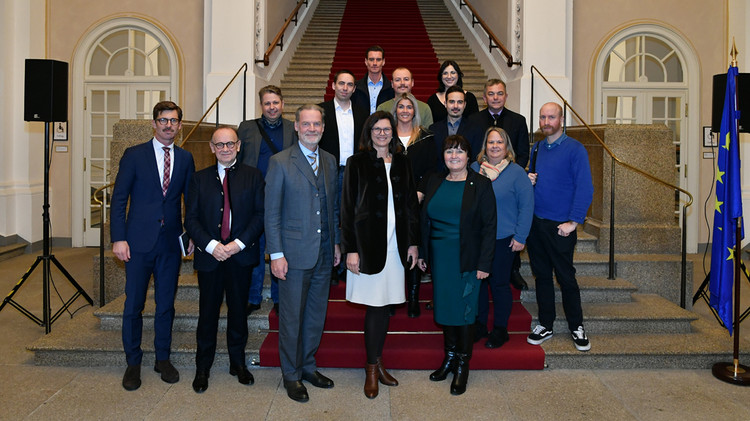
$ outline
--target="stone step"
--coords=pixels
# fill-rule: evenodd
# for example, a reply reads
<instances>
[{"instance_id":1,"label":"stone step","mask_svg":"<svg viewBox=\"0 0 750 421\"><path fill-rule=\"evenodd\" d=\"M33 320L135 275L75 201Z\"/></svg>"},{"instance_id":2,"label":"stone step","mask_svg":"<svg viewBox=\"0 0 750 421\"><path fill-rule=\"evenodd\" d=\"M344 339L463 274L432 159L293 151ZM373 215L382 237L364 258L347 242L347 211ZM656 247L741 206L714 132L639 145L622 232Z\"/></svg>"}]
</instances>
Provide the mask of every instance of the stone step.
<instances>
[{"instance_id":1,"label":"stone step","mask_svg":"<svg viewBox=\"0 0 750 421\"><path fill-rule=\"evenodd\" d=\"M99 320L93 313L92 309L79 311L74 319L70 320L35 342L26 349L34 353L34 363L38 365L73 366L125 366L125 357L122 345L121 331L117 330L100 330ZM194 368L196 349L195 331L188 332L174 331L172 337L172 343L170 359L175 366L185 368ZM143 360L143 372L147 374L154 363L155 357L153 342L155 332L144 329L142 338ZM246 350L246 359L249 365L258 363L260 347L266 335L256 330L250 330ZM217 349L214 367L223 369L229 366L229 359L227 353L226 338L224 334L219 334L217 338Z\"/></svg>"},{"instance_id":2,"label":"stone step","mask_svg":"<svg viewBox=\"0 0 750 421\"><path fill-rule=\"evenodd\" d=\"M0 262L24 254L27 244L11 244L9 245L0 246Z\"/></svg>"},{"instance_id":3,"label":"stone step","mask_svg":"<svg viewBox=\"0 0 750 421\"><path fill-rule=\"evenodd\" d=\"M199 302L194 300L179 300L175 301L175 316L173 326L173 332L195 332L197 328L199 309ZM122 326L122 312L125 299L124 295L95 311L94 315L100 319L101 330L120 330ZM268 329L268 315L274 305L269 301L262 301L260 310L247 317L249 331L257 331L263 329ZM143 312L143 330L153 331L155 307L153 293L149 292ZM220 332L226 332L226 306L222 304L218 328Z\"/></svg>"},{"instance_id":4,"label":"stone step","mask_svg":"<svg viewBox=\"0 0 750 421\"><path fill-rule=\"evenodd\" d=\"M577 278L580 290L581 297L581 301L585 303L622 303L631 302L632 298L631 294L637 292L637 287L632 283L622 279L609 280L604 277L593 277L583 276ZM533 279L527 279L529 289L521 292L521 302L536 303L536 293ZM561 302L561 295L558 284L555 282L555 302Z\"/></svg>"},{"instance_id":5,"label":"stone step","mask_svg":"<svg viewBox=\"0 0 750 421\"><path fill-rule=\"evenodd\" d=\"M683 309L671 302L655 294L632 294L633 301L628 303L581 303L584 317L584 324L587 333L628 334L634 334L639 336L646 333L691 333L690 323L698 319L696 314ZM556 303L556 312L557 316L552 330L564 336L570 335L563 309L562 303ZM523 304L532 316L532 326L536 326L538 322L538 307L536 303L524 302Z\"/></svg>"},{"instance_id":6,"label":"stone step","mask_svg":"<svg viewBox=\"0 0 750 421\"><path fill-rule=\"evenodd\" d=\"M645 332L637 335L607 334L587 334L591 343L591 350L587 352L578 352L566 330L541 344L545 352L545 363L548 368L559 369L642 369L647 368L670 369L709 369L716 363L722 361L731 361L733 350L733 343L726 330L703 319L699 319L691 323L691 333L655 333ZM750 342L743 338L740 343L740 361L747 361L750 356Z\"/></svg>"}]
</instances>

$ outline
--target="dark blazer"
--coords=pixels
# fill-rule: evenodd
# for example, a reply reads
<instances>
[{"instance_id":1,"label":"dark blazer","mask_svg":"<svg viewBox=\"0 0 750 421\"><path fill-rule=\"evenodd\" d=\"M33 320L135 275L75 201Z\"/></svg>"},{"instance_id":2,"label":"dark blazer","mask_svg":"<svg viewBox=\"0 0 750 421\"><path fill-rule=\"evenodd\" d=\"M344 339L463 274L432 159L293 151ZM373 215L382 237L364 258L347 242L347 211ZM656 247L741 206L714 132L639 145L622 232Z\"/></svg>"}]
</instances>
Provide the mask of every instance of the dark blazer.
<instances>
[{"instance_id":1,"label":"dark blazer","mask_svg":"<svg viewBox=\"0 0 750 421\"><path fill-rule=\"evenodd\" d=\"M319 104L324 109L324 120L325 128L318 146L335 156L337 165L340 163L340 150L338 130L334 100L330 100ZM356 153L359 148L359 142L364 124L369 115L369 108L356 104L352 100L351 107L354 121L353 152Z\"/></svg>"},{"instance_id":2,"label":"dark blazer","mask_svg":"<svg viewBox=\"0 0 750 421\"><path fill-rule=\"evenodd\" d=\"M259 251L258 240L263 231L264 213L264 181L261 173L258 169L238 163L227 173L230 202L232 212L230 236L227 243L238 239L245 245L244 249L231 257L241 266L253 266L259 264ZM186 206L186 217L185 226L196 247L194 262L194 269L201 271L210 271L215 269L219 262L204 250L211 240L221 241L221 226L224 199L222 184L218 172L218 166L214 165L195 173L190 184L189 197Z\"/></svg>"},{"instance_id":3,"label":"dark blazer","mask_svg":"<svg viewBox=\"0 0 750 421\"><path fill-rule=\"evenodd\" d=\"M509 135L516 157L515 162L525 169L529 159L529 129L525 117L506 108L504 108L499 118L498 126L504 129ZM470 121L480 127L483 136L485 131L494 124L494 120L486 107L485 109L469 117Z\"/></svg>"},{"instance_id":4,"label":"dark blazer","mask_svg":"<svg viewBox=\"0 0 750 421\"><path fill-rule=\"evenodd\" d=\"M346 253L360 253L360 272L368 274L376 274L383 270L386 260L388 239L386 235L389 193L384 160L376 157L376 150L358 152L347 160L342 191L341 222L341 246L342 256ZM398 153L393 155L389 176L391 181L395 215L396 236L400 258L406 268L408 247L419 243L418 203L414 181L409 160L405 155Z\"/></svg>"},{"instance_id":5,"label":"dark blazer","mask_svg":"<svg viewBox=\"0 0 750 421\"><path fill-rule=\"evenodd\" d=\"M259 130L256 121L260 121L260 117L258 119L242 121L237 130L238 137L242 144L240 152L238 156L238 162L254 167L258 167L258 162L261 143L265 142ZM296 143L297 139L297 132L295 131L293 122L282 118L283 130L283 145L282 150Z\"/></svg>"},{"instance_id":6,"label":"dark blazer","mask_svg":"<svg viewBox=\"0 0 750 421\"><path fill-rule=\"evenodd\" d=\"M479 270L490 273L494 255L497 218L495 197L490 180L469 168L462 199L459 231L460 251L460 271L465 272ZM421 232L422 240L420 250L420 258L428 260L430 256L429 249L431 230L431 221L427 215L427 211L430 201L441 184L445 179L447 172L440 174L433 174L426 182L421 213Z\"/></svg>"},{"instance_id":7,"label":"dark blazer","mask_svg":"<svg viewBox=\"0 0 750 421\"><path fill-rule=\"evenodd\" d=\"M447 111L446 107L438 98L436 93L428 97L427 103L430 107L434 121L439 121L447 119ZM463 116L467 117L476 113L479 112L478 103L476 97L473 93L466 91L465 94L465 101L466 105Z\"/></svg>"},{"instance_id":8,"label":"dark blazer","mask_svg":"<svg viewBox=\"0 0 750 421\"><path fill-rule=\"evenodd\" d=\"M437 149L435 145L434 137L433 133L422 127L420 129L418 137L412 145L407 149L406 154L409 158L411 164L413 177L418 191L423 192L423 183L430 174L440 168L442 168L440 162L443 161L441 151L436 154Z\"/></svg>"},{"instance_id":9,"label":"dark blazer","mask_svg":"<svg viewBox=\"0 0 750 421\"><path fill-rule=\"evenodd\" d=\"M111 242L126 240L131 251L144 253L152 250L156 244L163 222L165 235L169 238L174 238L174 252L179 253L178 236L182 234L182 198L188 199L188 185L195 169L193 157L189 152L175 145L173 149L173 156L171 160L173 168L166 196L163 194L152 140L126 149L120 161L120 165L111 199Z\"/></svg>"},{"instance_id":10,"label":"dark blazer","mask_svg":"<svg viewBox=\"0 0 750 421\"><path fill-rule=\"evenodd\" d=\"M266 253L271 254L283 252L290 269L312 269L317 262L320 249L320 239L321 217L313 211L317 199L316 179L310 164L298 145L293 146L271 157L266 177L265 202L265 221ZM339 209L335 206L338 180L338 166L333 156L319 147L319 176L323 174L325 184L326 202L328 214L323 223L327 223L331 237L330 252L334 256L334 245L340 243Z\"/></svg>"},{"instance_id":11,"label":"dark blazer","mask_svg":"<svg viewBox=\"0 0 750 421\"><path fill-rule=\"evenodd\" d=\"M361 107L365 108L369 114L370 107L368 83L368 75L367 72L363 78L355 82L355 91L352 97L352 101L356 103ZM395 96L394 92L391 86L391 83L383 73L382 75L383 85L376 101L376 107Z\"/></svg>"},{"instance_id":12,"label":"dark blazer","mask_svg":"<svg viewBox=\"0 0 750 421\"><path fill-rule=\"evenodd\" d=\"M481 149L483 141L484 130L480 127L473 123L466 117L462 117L456 134L465 137L469 142L471 149L469 156L469 163L474 162ZM445 169L444 161L442 158L442 146L444 141L448 136L447 120L443 120L435 123L428 128L433 132L435 138L434 143L437 148L437 152L441 159L438 168Z\"/></svg>"}]
</instances>

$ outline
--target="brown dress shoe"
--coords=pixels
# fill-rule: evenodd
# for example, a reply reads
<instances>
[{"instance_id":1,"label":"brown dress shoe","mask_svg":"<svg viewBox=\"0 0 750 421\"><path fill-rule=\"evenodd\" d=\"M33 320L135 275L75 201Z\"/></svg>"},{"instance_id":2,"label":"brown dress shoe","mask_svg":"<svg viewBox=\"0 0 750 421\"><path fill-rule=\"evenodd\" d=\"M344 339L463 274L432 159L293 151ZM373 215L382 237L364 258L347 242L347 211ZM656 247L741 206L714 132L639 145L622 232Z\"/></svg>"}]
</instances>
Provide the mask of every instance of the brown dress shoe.
<instances>
[{"instance_id":1,"label":"brown dress shoe","mask_svg":"<svg viewBox=\"0 0 750 421\"><path fill-rule=\"evenodd\" d=\"M371 399L376 398L379 392L378 379L378 363L374 364L366 364L365 370L366 372L366 376L364 388L364 393L366 397Z\"/></svg>"},{"instance_id":2,"label":"brown dress shoe","mask_svg":"<svg viewBox=\"0 0 750 421\"><path fill-rule=\"evenodd\" d=\"M122 382L122 385L125 390L132 391L138 389L141 385L140 373L141 369L141 364L135 364L133 365L128 365L124 374Z\"/></svg>"},{"instance_id":3,"label":"brown dress shoe","mask_svg":"<svg viewBox=\"0 0 750 421\"><path fill-rule=\"evenodd\" d=\"M170 384L175 383L179 381L179 373L169 360L163 360L155 362L154 371L161 374L161 379L165 382Z\"/></svg>"},{"instance_id":4,"label":"brown dress shoe","mask_svg":"<svg viewBox=\"0 0 750 421\"><path fill-rule=\"evenodd\" d=\"M378 357L377 360L378 377L381 383L388 386L398 386L398 381L387 372L383 365L382 361L382 357Z\"/></svg>"}]
</instances>

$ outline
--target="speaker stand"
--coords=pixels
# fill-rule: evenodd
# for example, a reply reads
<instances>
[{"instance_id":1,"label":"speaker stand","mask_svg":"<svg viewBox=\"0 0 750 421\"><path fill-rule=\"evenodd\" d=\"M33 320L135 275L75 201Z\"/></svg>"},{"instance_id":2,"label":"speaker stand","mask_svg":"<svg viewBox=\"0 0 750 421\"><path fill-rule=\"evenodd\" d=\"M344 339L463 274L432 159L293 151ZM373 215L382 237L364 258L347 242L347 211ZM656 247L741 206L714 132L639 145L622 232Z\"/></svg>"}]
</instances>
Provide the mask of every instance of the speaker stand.
<instances>
[{"instance_id":1,"label":"speaker stand","mask_svg":"<svg viewBox=\"0 0 750 421\"><path fill-rule=\"evenodd\" d=\"M0 312L7 303L38 325L45 327L45 334L50 333L52 324L68 309L79 296L83 296L90 306L94 303L89 296L55 257L50 254L50 228L49 204L50 130L51 122L45 122L44 149L44 194L43 217L43 254L37 257L35 261L19 281L12 289L0 305ZM42 261L43 313L41 319L13 299L14 296L27 280L38 266ZM51 316L50 299L50 262L54 264L76 290L72 297L67 300L55 314Z\"/></svg>"}]
</instances>

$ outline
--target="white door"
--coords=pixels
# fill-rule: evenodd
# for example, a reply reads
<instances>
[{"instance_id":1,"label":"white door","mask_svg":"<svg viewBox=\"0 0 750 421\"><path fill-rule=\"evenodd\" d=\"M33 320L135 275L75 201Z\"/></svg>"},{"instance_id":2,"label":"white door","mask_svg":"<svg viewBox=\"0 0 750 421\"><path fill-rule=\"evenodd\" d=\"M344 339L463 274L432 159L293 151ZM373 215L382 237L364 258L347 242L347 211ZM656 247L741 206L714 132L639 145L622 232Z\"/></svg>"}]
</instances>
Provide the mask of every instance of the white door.
<instances>
[{"instance_id":1,"label":"white door","mask_svg":"<svg viewBox=\"0 0 750 421\"><path fill-rule=\"evenodd\" d=\"M114 124L121 119L151 119L153 105L170 97L170 83L87 83L85 90L84 158L83 162L84 180L84 242L86 246L95 246L99 244L99 230L108 218L110 187L99 192L95 195L105 205L104 214L94 198L94 193L100 188L114 181L110 176L110 148Z\"/></svg>"}]
</instances>

